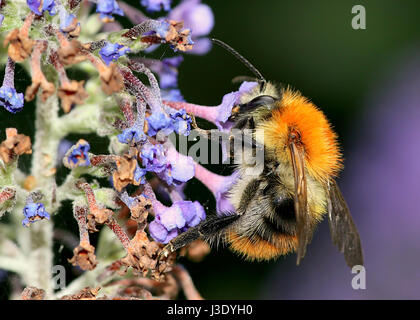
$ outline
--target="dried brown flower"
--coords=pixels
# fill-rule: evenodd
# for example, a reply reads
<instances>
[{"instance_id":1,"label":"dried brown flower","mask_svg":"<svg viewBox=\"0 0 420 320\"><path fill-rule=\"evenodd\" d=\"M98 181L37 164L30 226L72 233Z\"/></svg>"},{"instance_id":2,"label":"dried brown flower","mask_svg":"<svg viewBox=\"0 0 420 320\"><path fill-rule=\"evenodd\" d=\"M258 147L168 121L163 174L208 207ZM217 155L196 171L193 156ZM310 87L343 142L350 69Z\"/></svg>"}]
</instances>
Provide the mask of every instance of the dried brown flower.
<instances>
[{"instance_id":1,"label":"dried brown flower","mask_svg":"<svg viewBox=\"0 0 420 320\"><path fill-rule=\"evenodd\" d=\"M23 291L21 295L22 300L43 300L45 296L45 292L43 289L39 289L35 287L26 287Z\"/></svg>"},{"instance_id":2,"label":"dried brown flower","mask_svg":"<svg viewBox=\"0 0 420 320\"><path fill-rule=\"evenodd\" d=\"M24 154L32 154L31 146L31 142L29 137L25 135L21 134L17 134L17 129L13 128L6 128L6 139L0 145L0 157L3 161L3 162L7 164L15 160L17 156Z\"/></svg>"},{"instance_id":3,"label":"dried brown flower","mask_svg":"<svg viewBox=\"0 0 420 320\"><path fill-rule=\"evenodd\" d=\"M101 87L104 92L109 95L114 94L112 93L118 92L124 89L124 85L123 78L120 72L115 63L110 63L109 67L104 66L104 67L100 72L100 78L102 83Z\"/></svg>"},{"instance_id":4,"label":"dried brown flower","mask_svg":"<svg viewBox=\"0 0 420 320\"><path fill-rule=\"evenodd\" d=\"M116 161L117 170L113 172L113 182L115 189L119 192L121 192L123 188L130 184L134 184L139 185L134 180L134 172L136 168L137 164L137 159L126 156L118 157Z\"/></svg>"},{"instance_id":5,"label":"dried brown flower","mask_svg":"<svg viewBox=\"0 0 420 320\"><path fill-rule=\"evenodd\" d=\"M100 287L94 288L86 287L77 293L72 295L66 295L62 297L61 296L61 300L96 300L96 298L101 288Z\"/></svg>"},{"instance_id":6,"label":"dried brown flower","mask_svg":"<svg viewBox=\"0 0 420 320\"><path fill-rule=\"evenodd\" d=\"M29 38L29 30L34 18L34 13L31 12L26 18L23 25L20 29L15 29L10 32L6 37L4 41L5 48L9 43L8 54L10 58L16 62L22 62L31 54L35 41Z\"/></svg>"},{"instance_id":7,"label":"dried brown flower","mask_svg":"<svg viewBox=\"0 0 420 320\"><path fill-rule=\"evenodd\" d=\"M58 54L60 62L64 65L71 65L76 64L85 60L87 60L85 56L81 54L81 50L82 46L80 42L76 39L68 40L63 36L61 32L57 32L61 35L56 37L60 40L60 47L58 50Z\"/></svg>"},{"instance_id":8,"label":"dried brown flower","mask_svg":"<svg viewBox=\"0 0 420 320\"><path fill-rule=\"evenodd\" d=\"M81 241L79 245L73 250L74 255L73 255L72 259L69 259L69 262L73 264L74 266L78 266L83 270L93 270L96 266L98 262L97 263L96 257L94 253L95 249L89 242L85 241Z\"/></svg>"},{"instance_id":9,"label":"dried brown flower","mask_svg":"<svg viewBox=\"0 0 420 320\"><path fill-rule=\"evenodd\" d=\"M72 104L81 104L88 96L88 95L84 88L84 81L71 80L71 81L62 82L57 95L61 98L61 106L65 113L68 113L71 109Z\"/></svg>"},{"instance_id":10,"label":"dried brown flower","mask_svg":"<svg viewBox=\"0 0 420 320\"><path fill-rule=\"evenodd\" d=\"M149 240L145 232L139 230L130 242L130 246L127 251L128 251L127 256L120 261L127 267L131 267L143 276L149 275L153 279L160 281L164 279L165 275L164 274L170 271L175 259L175 254L171 254L167 257L159 258L160 245L155 242Z\"/></svg>"}]
</instances>

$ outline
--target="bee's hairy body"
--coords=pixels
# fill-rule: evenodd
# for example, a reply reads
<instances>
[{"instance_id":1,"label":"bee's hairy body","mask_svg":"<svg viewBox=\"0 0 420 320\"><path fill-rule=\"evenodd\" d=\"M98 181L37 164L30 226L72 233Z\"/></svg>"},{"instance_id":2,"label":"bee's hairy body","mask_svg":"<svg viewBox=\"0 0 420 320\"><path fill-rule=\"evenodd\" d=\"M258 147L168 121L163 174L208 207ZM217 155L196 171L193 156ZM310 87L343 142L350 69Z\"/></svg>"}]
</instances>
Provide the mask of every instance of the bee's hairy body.
<instances>
[{"instance_id":1,"label":"bee's hairy body","mask_svg":"<svg viewBox=\"0 0 420 320\"><path fill-rule=\"evenodd\" d=\"M251 260L267 260L296 251L298 264L305 254L307 245L310 241L315 228L327 212L333 241L344 254L347 263L350 267L363 263L362 249L359 236L347 205L334 179L343 166L336 136L325 116L315 105L299 93L288 88L276 88L273 84L262 81L263 86L255 86L252 91L242 96L239 104L233 108L230 121L234 122L234 129L250 129L252 136L252 148L262 146L264 154L263 167L243 161L236 169L238 178L227 196L235 210L231 212L210 216L203 222L177 237L168 244L169 251L174 251L198 238L204 239L211 243L227 243L232 250ZM243 149L239 155L243 159L247 158L247 153Z\"/></svg>"},{"instance_id":2,"label":"bee's hairy body","mask_svg":"<svg viewBox=\"0 0 420 320\"><path fill-rule=\"evenodd\" d=\"M239 178L230 193L230 199L236 210L236 214L240 216L232 225L226 233L226 240L233 250L250 259L263 260L269 259L295 251L297 245L296 230L296 219L294 209L294 180L293 169L287 145L287 134L292 128L298 132L304 141L305 128L300 129L300 122L282 123L282 112L298 102L305 112L310 112L321 118L322 127L311 129L324 131L325 139L324 144L329 144L335 153L334 166L339 169L340 158L334 135L331 130L324 116L313 104L309 102L298 93L288 89L278 90L269 82L264 92L256 90L243 98L241 102L245 104L258 96L267 95L277 99L270 105L262 105L247 114L243 114L238 117L237 123L247 123L240 118L247 117L252 117L255 128L247 128L255 131L255 139L264 145L264 168L262 173L258 175L249 174L250 170L260 170L252 165L243 164L238 167ZM323 182L331 178L322 173L318 175L307 172L308 206L313 225L319 222L326 211L326 193ZM258 132L265 140L258 139ZM331 157L330 153L320 156ZM282 130L272 130L280 126ZM311 161L308 153L307 162ZM330 173L335 175L335 170Z\"/></svg>"}]
</instances>

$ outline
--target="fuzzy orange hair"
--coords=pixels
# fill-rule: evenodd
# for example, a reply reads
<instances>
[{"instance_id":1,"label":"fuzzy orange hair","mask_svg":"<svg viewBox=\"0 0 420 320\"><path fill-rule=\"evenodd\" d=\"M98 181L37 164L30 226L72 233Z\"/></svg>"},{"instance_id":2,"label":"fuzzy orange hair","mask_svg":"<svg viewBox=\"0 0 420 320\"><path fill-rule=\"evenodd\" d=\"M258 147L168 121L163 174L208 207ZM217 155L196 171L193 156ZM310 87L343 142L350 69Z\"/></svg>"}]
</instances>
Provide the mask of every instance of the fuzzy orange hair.
<instances>
[{"instance_id":1,"label":"fuzzy orange hair","mask_svg":"<svg viewBox=\"0 0 420 320\"><path fill-rule=\"evenodd\" d=\"M326 182L332 177L336 176L342 167L342 160L337 141L337 137L323 113L312 103L298 92L292 90L288 88L284 90L282 99L278 103L278 107L273 112L271 118L261 124L261 129L264 130L264 143L267 148L273 151L280 161L291 161L290 153L287 147L289 133L292 128L299 132L305 153L305 166L311 176L318 180Z\"/></svg>"}]
</instances>

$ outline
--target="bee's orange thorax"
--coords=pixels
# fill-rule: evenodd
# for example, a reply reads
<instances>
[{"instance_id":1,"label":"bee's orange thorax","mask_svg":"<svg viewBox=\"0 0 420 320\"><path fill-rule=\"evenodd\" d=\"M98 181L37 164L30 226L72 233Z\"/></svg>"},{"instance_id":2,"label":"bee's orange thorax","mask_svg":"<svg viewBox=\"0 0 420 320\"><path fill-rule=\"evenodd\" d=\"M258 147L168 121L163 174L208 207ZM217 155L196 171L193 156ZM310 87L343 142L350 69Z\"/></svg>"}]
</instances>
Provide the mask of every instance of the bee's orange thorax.
<instances>
[{"instance_id":1,"label":"bee's orange thorax","mask_svg":"<svg viewBox=\"0 0 420 320\"><path fill-rule=\"evenodd\" d=\"M284 91L282 99L278 102L278 107L272 113L272 117L261 125L261 129L264 130L264 143L267 148L271 149L281 161L291 161L288 145L288 136L291 128L298 131L305 153L305 164L309 174L318 180L325 181L332 177L336 176L342 166L341 162L342 160L337 141L337 137L323 113L318 108L299 93L286 88Z\"/></svg>"}]
</instances>

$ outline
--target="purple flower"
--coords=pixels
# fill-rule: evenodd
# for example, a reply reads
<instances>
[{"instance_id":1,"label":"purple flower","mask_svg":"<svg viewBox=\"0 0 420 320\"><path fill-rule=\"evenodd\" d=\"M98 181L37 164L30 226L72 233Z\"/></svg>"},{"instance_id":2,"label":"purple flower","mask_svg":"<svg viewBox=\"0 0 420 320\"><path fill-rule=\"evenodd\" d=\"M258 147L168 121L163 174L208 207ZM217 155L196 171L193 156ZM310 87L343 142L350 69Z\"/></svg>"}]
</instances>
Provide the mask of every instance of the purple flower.
<instances>
[{"instance_id":1,"label":"purple flower","mask_svg":"<svg viewBox=\"0 0 420 320\"><path fill-rule=\"evenodd\" d=\"M4 19L4 15L0 14L0 26L1 28Z\"/></svg>"},{"instance_id":2,"label":"purple flower","mask_svg":"<svg viewBox=\"0 0 420 320\"><path fill-rule=\"evenodd\" d=\"M183 155L177 152L174 147L168 148L166 159L167 159L167 163L164 170L157 175L162 179L169 185L179 185L184 182L186 182L193 178L195 174L195 164L193 158L188 156Z\"/></svg>"},{"instance_id":3,"label":"purple flower","mask_svg":"<svg viewBox=\"0 0 420 320\"><path fill-rule=\"evenodd\" d=\"M145 7L146 7L147 11L151 12L155 12L163 10L168 11L172 8L170 8L171 2L173 0L141 0L141 5Z\"/></svg>"},{"instance_id":4,"label":"purple flower","mask_svg":"<svg viewBox=\"0 0 420 320\"><path fill-rule=\"evenodd\" d=\"M171 207L166 207L157 201L153 201L153 207L156 215L155 220L149 224L149 230L150 234L155 241L162 243L167 243L181 233L198 224L206 218L204 209L197 201L193 202L189 201L177 201L173 203Z\"/></svg>"},{"instance_id":5,"label":"purple flower","mask_svg":"<svg viewBox=\"0 0 420 320\"><path fill-rule=\"evenodd\" d=\"M25 218L22 222L22 225L28 227L30 224L43 219L50 219L50 215L45 210L45 206L41 203L36 203L30 202L24 207L23 212Z\"/></svg>"},{"instance_id":6,"label":"purple flower","mask_svg":"<svg viewBox=\"0 0 420 320\"><path fill-rule=\"evenodd\" d=\"M19 112L23 109L24 103L24 97L23 93L17 93L14 87L2 86L0 89L0 105L4 107L7 110L12 113L16 113Z\"/></svg>"},{"instance_id":7,"label":"purple flower","mask_svg":"<svg viewBox=\"0 0 420 320\"><path fill-rule=\"evenodd\" d=\"M158 132L162 130L164 134L168 135L173 131L172 124L172 120L169 116L164 113L160 112L154 112L151 116L147 117L148 127L147 135L151 136L155 136Z\"/></svg>"},{"instance_id":8,"label":"purple flower","mask_svg":"<svg viewBox=\"0 0 420 320\"><path fill-rule=\"evenodd\" d=\"M80 139L77 143L76 145L75 145L68 151L63 160L64 165L69 168L72 169L79 166L89 166L90 162L88 152L90 150L90 146L88 142L82 139Z\"/></svg>"},{"instance_id":9,"label":"purple flower","mask_svg":"<svg viewBox=\"0 0 420 320\"><path fill-rule=\"evenodd\" d=\"M55 15L56 13L54 0L27 0L27 4L31 11L38 15L42 15L44 11L48 11L50 15Z\"/></svg>"},{"instance_id":10,"label":"purple flower","mask_svg":"<svg viewBox=\"0 0 420 320\"><path fill-rule=\"evenodd\" d=\"M174 113L170 114L170 116L173 120L173 125L174 131L178 134L182 135L187 136L190 134L192 120L190 116L186 113L185 109L182 109Z\"/></svg>"},{"instance_id":11,"label":"purple flower","mask_svg":"<svg viewBox=\"0 0 420 320\"><path fill-rule=\"evenodd\" d=\"M191 29L194 33L194 37L198 37L208 35L212 29L214 25L214 17L213 13L211 9L208 5L201 3L201 0L184 0L170 12L169 16L169 20L184 21L184 26Z\"/></svg>"},{"instance_id":12,"label":"purple flower","mask_svg":"<svg viewBox=\"0 0 420 320\"><path fill-rule=\"evenodd\" d=\"M159 72L160 82L160 86L162 89L173 88L177 87L178 76L178 72L177 68L183 60L183 56L177 56L170 58L166 58L162 60L162 69L160 73Z\"/></svg>"},{"instance_id":13,"label":"purple flower","mask_svg":"<svg viewBox=\"0 0 420 320\"><path fill-rule=\"evenodd\" d=\"M114 19L112 15L113 14L117 14L121 16L124 16L124 14L120 7L119 8L118 4L116 0L99 0L97 4L96 12L100 13L100 15L101 19L107 22L108 21L113 21Z\"/></svg>"},{"instance_id":14,"label":"purple flower","mask_svg":"<svg viewBox=\"0 0 420 320\"><path fill-rule=\"evenodd\" d=\"M62 161L64 157L67 152L73 145L73 143L68 140L64 139L62 139L59 144L57 154L57 162L58 166L62 165Z\"/></svg>"},{"instance_id":15,"label":"purple flower","mask_svg":"<svg viewBox=\"0 0 420 320\"><path fill-rule=\"evenodd\" d=\"M134 179L136 183L144 184L146 183L146 179L145 176L147 172L148 171L144 169L138 166L137 166L134 172Z\"/></svg>"},{"instance_id":16,"label":"purple flower","mask_svg":"<svg viewBox=\"0 0 420 320\"><path fill-rule=\"evenodd\" d=\"M183 214L185 221L186 219L186 224L184 228L183 233L187 229L191 227L193 227L197 225L206 218L206 214L204 209L201 204L197 201L192 202L190 201L178 201L174 203L180 207Z\"/></svg>"},{"instance_id":17,"label":"purple flower","mask_svg":"<svg viewBox=\"0 0 420 320\"><path fill-rule=\"evenodd\" d=\"M140 153L140 157L142 160L143 165L147 171L157 172L157 173L161 172L166 169L167 160L164 151L163 145L159 144L154 145L150 143L146 143L142 148Z\"/></svg>"},{"instance_id":18,"label":"purple flower","mask_svg":"<svg viewBox=\"0 0 420 320\"><path fill-rule=\"evenodd\" d=\"M224 130L230 130L233 124L228 121L229 117L231 116L233 107L240 103L240 99L243 94L248 93L258 84L255 82L248 82L244 81L241 85L238 91L232 92L227 94L223 97L222 102L218 107L217 114L213 122L215 123L219 130L223 131Z\"/></svg>"},{"instance_id":19,"label":"purple flower","mask_svg":"<svg viewBox=\"0 0 420 320\"><path fill-rule=\"evenodd\" d=\"M167 90L161 90L161 97L163 100L179 102L183 102L185 101L179 89L171 89Z\"/></svg>"},{"instance_id":20,"label":"purple flower","mask_svg":"<svg viewBox=\"0 0 420 320\"><path fill-rule=\"evenodd\" d=\"M81 25L78 22L76 26L76 23L77 19L75 15L67 12L63 6L60 6L59 9L60 26L60 30L63 32L68 32L68 30L74 23L74 27L76 27L77 25Z\"/></svg>"},{"instance_id":21,"label":"purple flower","mask_svg":"<svg viewBox=\"0 0 420 320\"><path fill-rule=\"evenodd\" d=\"M104 47L100 49L99 53L101 57L108 66L112 61L117 61L120 57L129 52L130 52L130 48L125 46L118 43L113 44L108 42Z\"/></svg>"},{"instance_id":22,"label":"purple flower","mask_svg":"<svg viewBox=\"0 0 420 320\"><path fill-rule=\"evenodd\" d=\"M148 139L144 133L142 128L136 124L126 129L120 134L117 136L119 142L127 144L144 142Z\"/></svg>"}]
</instances>

